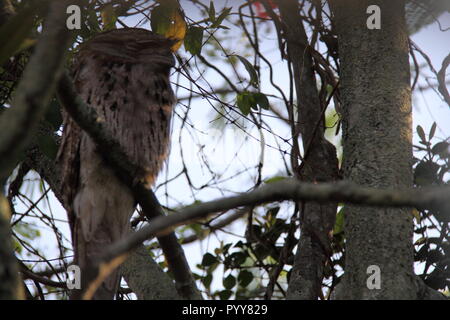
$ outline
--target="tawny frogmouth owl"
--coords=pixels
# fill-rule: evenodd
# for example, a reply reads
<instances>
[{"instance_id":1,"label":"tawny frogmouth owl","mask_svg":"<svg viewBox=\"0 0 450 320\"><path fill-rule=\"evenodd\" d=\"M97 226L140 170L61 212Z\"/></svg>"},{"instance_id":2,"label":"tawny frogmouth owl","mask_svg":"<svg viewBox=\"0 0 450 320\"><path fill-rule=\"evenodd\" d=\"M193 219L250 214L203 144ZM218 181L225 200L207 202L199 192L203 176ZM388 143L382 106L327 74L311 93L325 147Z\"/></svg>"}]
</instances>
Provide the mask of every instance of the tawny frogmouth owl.
<instances>
[{"instance_id":1,"label":"tawny frogmouth owl","mask_svg":"<svg viewBox=\"0 0 450 320\"><path fill-rule=\"evenodd\" d=\"M142 172L136 179L144 180L148 185L152 185L168 153L171 115L175 98L169 82L169 72L174 63L171 46L174 42L144 29L129 28L114 30L98 34L82 45L75 57L73 72L74 84L77 92L87 105L96 110L99 120L103 122L114 139L119 142L122 148L133 162L141 168ZM118 179L99 154L93 141L68 115L64 114L64 129L58 157L62 168L62 182L65 200L70 208L69 215L76 263L83 269L94 257L102 252L106 247L124 236L130 229L129 221L135 207L135 202L129 189ZM93 299L113 299L119 284L119 275L116 271L107 278L94 295Z\"/></svg>"}]
</instances>

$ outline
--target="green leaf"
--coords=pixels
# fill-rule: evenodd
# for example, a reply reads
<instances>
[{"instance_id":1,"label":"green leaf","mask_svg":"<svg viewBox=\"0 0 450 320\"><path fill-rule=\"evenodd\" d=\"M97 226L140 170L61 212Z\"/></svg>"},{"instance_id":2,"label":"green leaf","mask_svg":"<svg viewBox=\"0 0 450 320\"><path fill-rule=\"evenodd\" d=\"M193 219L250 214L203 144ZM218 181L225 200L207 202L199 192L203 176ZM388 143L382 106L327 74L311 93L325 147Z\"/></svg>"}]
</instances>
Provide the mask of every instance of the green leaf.
<instances>
[{"instance_id":1,"label":"green leaf","mask_svg":"<svg viewBox=\"0 0 450 320\"><path fill-rule=\"evenodd\" d=\"M201 281L206 288L209 288L212 281L212 274L210 273L208 274L204 277L201 279Z\"/></svg>"},{"instance_id":2,"label":"green leaf","mask_svg":"<svg viewBox=\"0 0 450 320\"><path fill-rule=\"evenodd\" d=\"M232 8L231 7L229 8L225 8L222 12L217 18L213 24L212 23L211 28L215 28L219 27L222 22L229 14Z\"/></svg>"},{"instance_id":3,"label":"green leaf","mask_svg":"<svg viewBox=\"0 0 450 320\"><path fill-rule=\"evenodd\" d=\"M420 223L421 219L420 212L415 208L414 207L411 211L411 213L416 220L417 223Z\"/></svg>"},{"instance_id":4,"label":"green leaf","mask_svg":"<svg viewBox=\"0 0 450 320\"><path fill-rule=\"evenodd\" d=\"M248 256L249 255L245 252L237 252L232 254L233 258L233 259L236 264L240 266L240 265L244 264Z\"/></svg>"},{"instance_id":5,"label":"green leaf","mask_svg":"<svg viewBox=\"0 0 450 320\"><path fill-rule=\"evenodd\" d=\"M210 253L206 253L203 257L202 259L202 263L200 263L204 266L210 266L217 262L218 262L217 258L211 254Z\"/></svg>"},{"instance_id":6,"label":"green leaf","mask_svg":"<svg viewBox=\"0 0 450 320\"><path fill-rule=\"evenodd\" d=\"M247 270L243 270L239 273L238 277L238 281L239 285L243 287L247 287L253 280L254 277L252 272L251 272Z\"/></svg>"},{"instance_id":7,"label":"green leaf","mask_svg":"<svg viewBox=\"0 0 450 320\"><path fill-rule=\"evenodd\" d=\"M230 247L231 247L232 243L227 243L229 244L225 244L222 249L222 251L225 253L223 254L227 254Z\"/></svg>"},{"instance_id":8,"label":"green leaf","mask_svg":"<svg viewBox=\"0 0 450 320\"><path fill-rule=\"evenodd\" d=\"M28 239L33 240L41 236L41 235L40 231L36 228L34 226L23 223L18 223L20 224L16 224L13 229L16 232L22 236Z\"/></svg>"},{"instance_id":9,"label":"green leaf","mask_svg":"<svg viewBox=\"0 0 450 320\"><path fill-rule=\"evenodd\" d=\"M432 126L429 132L429 140L431 140L434 136L436 130L437 124L436 126L436 122L433 122Z\"/></svg>"},{"instance_id":10,"label":"green leaf","mask_svg":"<svg viewBox=\"0 0 450 320\"><path fill-rule=\"evenodd\" d=\"M450 145L448 142L443 141L437 143L432 147L431 152L436 155L440 155L438 156L442 159L449 155Z\"/></svg>"},{"instance_id":11,"label":"green leaf","mask_svg":"<svg viewBox=\"0 0 450 320\"><path fill-rule=\"evenodd\" d=\"M191 26L187 31L184 41L184 45L186 50L192 54L195 55L199 55L201 51L203 38L203 28L194 26Z\"/></svg>"},{"instance_id":12,"label":"green leaf","mask_svg":"<svg viewBox=\"0 0 450 320\"><path fill-rule=\"evenodd\" d=\"M223 300L228 300L232 294L232 291L230 290L224 290L219 293L219 296L222 301Z\"/></svg>"},{"instance_id":13,"label":"green leaf","mask_svg":"<svg viewBox=\"0 0 450 320\"><path fill-rule=\"evenodd\" d=\"M182 43L186 33L186 25L182 11L180 10L180 6L178 0L158 0L159 5L153 9L152 8L151 15L150 24L153 32L162 35L166 38L175 40L174 44L171 46L171 50L174 52L178 50Z\"/></svg>"},{"instance_id":14,"label":"green leaf","mask_svg":"<svg viewBox=\"0 0 450 320\"><path fill-rule=\"evenodd\" d=\"M261 260L261 261L265 259L272 253L271 248L269 248L265 245L261 245L257 244L253 251L256 257Z\"/></svg>"},{"instance_id":15,"label":"green leaf","mask_svg":"<svg viewBox=\"0 0 450 320\"><path fill-rule=\"evenodd\" d=\"M272 207L268 209L265 215L265 218L268 223L272 226L276 223L276 217L278 214L280 210L280 207L278 206L274 207Z\"/></svg>"},{"instance_id":16,"label":"green leaf","mask_svg":"<svg viewBox=\"0 0 450 320\"><path fill-rule=\"evenodd\" d=\"M211 0L210 2L209 13L208 11L209 16L209 20L212 22L214 22L216 20L215 17L215 9L213 1Z\"/></svg>"},{"instance_id":17,"label":"green leaf","mask_svg":"<svg viewBox=\"0 0 450 320\"><path fill-rule=\"evenodd\" d=\"M439 165L431 161L426 161L422 162L419 162L414 171L414 183L421 186L431 185L437 181L437 173L439 169Z\"/></svg>"},{"instance_id":18,"label":"green leaf","mask_svg":"<svg viewBox=\"0 0 450 320\"><path fill-rule=\"evenodd\" d=\"M248 256L248 254L244 252L234 252L229 256L225 258L224 263L224 267L229 268L233 268L240 267L246 260Z\"/></svg>"},{"instance_id":19,"label":"green leaf","mask_svg":"<svg viewBox=\"0 0 450 320\"><path fill-rule=\"evenodd\" d=\"M150 24L153 32L159 34L163 35L167 32L171 25L172 20L171 17L172 12L173 8L169 5L160 4L151 11L151 19Z\"/></svg>"},{"instance_id":20,"label":"green leaf","mask_svg":"<svg viewBox=\"0 0 450 320\"><path fill-rule=\"evenodd\" d=\"M280 176L276 176L272 177L268 179L267 179L263 182L268 183L272 183L284 180L285 178L286 180L286 177Z\"/></svg>"},{"instance_id":21,"label":"green leaf","mask_svg":"<svg viewBox=\"0 0 450 320\"><path fill-rule=\"evenodd\" d=\"M245 245L244 244L241 240L239 241L232 247L237 248L244 248Z\"/></svg>"},{"instance_id":22,"label":"green leaf","mask_svg":"<svg viewBox=\"0 0 450 320\"><path fill-rule=\"evenodd\" d=\"M237 105L240 110L245 116L249 114L251 109L256 109L256 102L254 99L254 95L249 92L242 92L237 95Z\"/></svg>"},{"instance_id":23,"label":"green leaf","mask_svg":"<svg viewBox=\"0 0 450 320\"><path fill-rule=\"evenodd\" d=\"M229 274L224 280L223 278L223 284L225 288L226 289L230 289L234 287L236 283L236 279L233 275Z\"/></svg>"},{"instance_id":24,"label":"green leaf","mask_svg":"<svg viewBox=\"0 0 450 320\"><path fill-rule=\"evenodd\" d=\"M421 141L425 142L427 141L425 135L425 133L423 129L419 124L416 129L419 136L421 140Z\"/></svg>"},{"instance_id":25,"label":"green leaf","mask_svg":"<svg viewBox=\"0 0 450 320\"><path fill-rule=\"evenodd\" d=\"M239 93L237 96L237 105L238 107L244 115L248 115L250 113L251 109L258 110L257 106L259 106L264 109L269 109L269 103L267 98L265 94L258 92L253 92L246 91Z\"/></svg>"},{"instance_id":26,"label":"green leaf","mask_svg":"<svg viewBox=\"0 0 450 320\"><path fill-rule=\"evenodd\" d=\"M344 231L344 208L341 208L338 212L336 216L336 220L335 225L333 229L333 235L336 235Z\"/></svg>"},{"instance_id":27,"label":"green leaf","mask_svg":"<svg viewBox=\"0 0 450 320\"><path fill-rule=\"evenodd\" d=\"M20 254L21 254L23 250L23 246L20 243L16 238L11 239L13 240L13 245L14 251Z\"/></svg>"},{"instance_id":28,"label":"green leaf","mask_svg":"<svg viewBox=\"0 0 450 320\"><path fill-rule=\"evenodd\" d=\"M117 15L113 6L111 3L107 3L103 9L101 11L101 17L103 25L103 30L111 30L116 28Z\"/></svg>"},{"instance_id":29,"label":"green leaf","mask_svg":"<svg viewBox=\"0 0 450 320\"><path fill-rule=\"evenodd\" d=\"M256 93L254 93L255 100L256 102L262 109L269 110L269 104L268 99L266 95L260 92Z\"/></svg>"},{"instance_id":30,"label":"green leaf","mask_svg":"<svg viewBox=\"0 0 450 320\"><path fill-rule=\"evenodd\" d=\"M250 83L253 87L258 88L259 84L258 74L257 73L253 65L245 58L241 56L237 55L232 55L235 56L243 63L243 64L250 76Z\"/></svg>"},{"instance_id":31,"label":"green leaf","mask_svg":"<svg viewBox=\"0 0 450 320\"><path fill-rule=\"evenodd\" d=\"M426 243L427 239L426 237L423 237L419 238L419 239L415 241L414 245L420 245Z\"/></svg>"}]
</instances>

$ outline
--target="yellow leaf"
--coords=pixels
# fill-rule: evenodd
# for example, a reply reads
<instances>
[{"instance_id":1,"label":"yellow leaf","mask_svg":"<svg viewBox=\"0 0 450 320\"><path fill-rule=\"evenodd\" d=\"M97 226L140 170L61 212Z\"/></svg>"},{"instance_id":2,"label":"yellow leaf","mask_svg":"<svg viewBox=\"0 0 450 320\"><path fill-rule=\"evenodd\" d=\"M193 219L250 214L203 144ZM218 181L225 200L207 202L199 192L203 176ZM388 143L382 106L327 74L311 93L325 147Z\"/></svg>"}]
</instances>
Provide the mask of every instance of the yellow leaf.
<instances>
[{"instance_id":1,"label":"yellow leaf","mask_svg":"<svg viewBox=\"0 0 450 320\"><path fill-rule=\"evenodd\" d=\"M172 39L177 41L172 47L172 51L178 50L182 43L185 37L187 28L182 11L177 3L172 1L166 2L161 2L161 4L153 9L151 13L151 23L152 31L158 34L164 35L167 38Z\"/></svg>"},{"instance_id":2,"label":"yellow leaf","mask_svg":"<svg viewBox=\"0 0 450 320\"><path fill-rule=\"evenodd\" d=\"M177 40L177 41L172 47L172 51L176 51L179 49L183 42L183 40L186 34L186 30L187 28L184 19L180 10L176 10L178 11L173 12L171 16L171 24L167 31L165 35L168 38Z\"/></svg>"},{"instance_id":3,"label":"yellow leaf","mask_svg":"<svg viewBox=\"0 0 450 320\"><path fill-rule=\"evenodd\" d=\"M428 240L424 237L422 237L418 239L414 244L415 245L420 245L426 243L426 240Z\"/></svg>"},{"instance_id":4,"label":"yellow leaf","mask_svg":"<svg viewBox=\"0 0 450 320\"><path fill-rule=\"evenodd\" d=\"M416 209L414 208L411 213L415 218L417 223L419 223L421 219L420 214L420 212Z\"/></svg>"},{"instance_id":5,"label":"yellow leaf","mask_svg":"<svg viewBox=\"0 0 450 320\"><path fill-rule=\"evenodd\" d=\"M9 203L5 197L1 194L0 195L0 219L5 221L5 222L10 220L11 218L11 213Z\"/></svg>"},{"instance_id":6,"label":"yellow leaf","mask_svg":"<svg viewBox=\"0 0 450 320\"><path fill-rule=\"evenodd\" d=\"M35 39L27 38L25 39L24 39L17 52L15 53L21 52L19 51L25 50L33 46L37 43L37 40Z\"/></svg>"},{"instance_id":7,"label":"yellow leaf","mask_svg":"<svg viewBox=\"0 0 450 320\"><path fill-rule=\"evenodd\" d=\"M103 25L103 30L111 30L116 28L115 24L117 20L117 17L113 6L111 3L107 3L101 11L101 17Z\"/></svg>"}]
</instances>

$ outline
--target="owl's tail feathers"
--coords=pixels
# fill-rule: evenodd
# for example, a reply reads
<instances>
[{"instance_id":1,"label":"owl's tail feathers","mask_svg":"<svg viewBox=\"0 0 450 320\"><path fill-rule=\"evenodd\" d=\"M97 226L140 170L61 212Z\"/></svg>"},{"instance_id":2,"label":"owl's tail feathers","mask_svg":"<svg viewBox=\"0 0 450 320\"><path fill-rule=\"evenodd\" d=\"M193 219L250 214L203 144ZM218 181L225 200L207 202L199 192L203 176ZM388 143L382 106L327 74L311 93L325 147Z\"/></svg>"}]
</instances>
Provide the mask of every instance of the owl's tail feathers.
<instances>
[{"instance_id":1,"label":"owl's tail feathers","mask_svg":"<svg viewBox=\"0 0 450 320\"><path fill-rule=\"evenodd\" d=\"M107 247L113 242L107 228L98 228L98 229L95 235L90 241L86 241L78 239L78 257L81 269L82 281L81 280L82 288L86 289L90 284L88 279L92 280L87 273L91 262L96 260L94 259L102 254ZM92 296L92 300L113 300L119 288L120 276L119 270L116 269L103 281ZM87 276L83 282L83 273Z\"/></svg>"},{"instance_id":2,"label":"owl's tail feathers","mask_svg":"<svg viewBox=\"0 0 450 320\"><path fill-rule=\"evenodd\" d=\"M74 240L75 248L75 259L81 270L81 279L82 291L86 290L89 280L93 278L89 274L85 274L83 282L83 273L89 272L89 266L93 264L105 251L110 245L124 237L130 230L129 220L134 210L134 199L129 189L125 186L116 178L114 173L105 166L97 166L92 168L84 168L88 177L82 177L83 184L82 188L78 191L73 203L75 214ZM119 285L120 277L119 271L115 270L107 277L94 294L92 299L113 299Z\"/></svg>"},{"instance_id":3,"label":"owl's tail feathers","mask_svg":"<svg viewBox=\"0 0 450 320\"><path fill-rule=\"evenodd\" d=\"M107 184L104 191L100 185L95 192L90 188L86 187L79 192L74 201L74 206L76 213L76 220L74 230L75 259L81 270L81 281L82 291L86 290L90 284L89 280L93 278L87 273L90 272L89 266L93 264L99 256L101 256L110 245L124 237L129 231L129 221L134 209L133 198L127 189L121 187L117 184ZM113 300L119 287L120 277L120 272L116 269L104 280L92 297L95 300ZM72 296L76 299L80 299L82 297L76 296ZM117 185L116 189L113 188Z\"/></svg>"}]
</instances>

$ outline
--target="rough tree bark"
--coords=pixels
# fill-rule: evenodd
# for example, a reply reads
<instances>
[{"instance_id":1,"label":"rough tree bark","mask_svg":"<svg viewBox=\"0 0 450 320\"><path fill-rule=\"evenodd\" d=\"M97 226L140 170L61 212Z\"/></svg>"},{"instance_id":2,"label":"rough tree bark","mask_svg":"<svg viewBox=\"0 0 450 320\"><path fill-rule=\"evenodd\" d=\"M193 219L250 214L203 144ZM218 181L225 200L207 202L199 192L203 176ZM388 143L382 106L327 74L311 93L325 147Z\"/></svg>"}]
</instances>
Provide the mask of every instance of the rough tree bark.
<instances>
[{"instance_id":1,"label":"rough tree bark","mask_svg":"<svg viewBox=\"0 0 450 320\"><path fill-rule=\"evenodd\" d=\"M23 285L21 281L21 277L19 276L18 267L15 255L14 256L12 245L12 236L10 226L10 220L11 214L8 201L0 192L0 268L0 300L24 299L25 298Z\"/></svg>"},{"instance_id":2,"label":"rough tree bark","mask_svg":"<svg viewBox=\"0 0 450 320\"><path fill-rule=\"evenodd\" d=\"M121 273L129 286L137 296L139 300L180 300L184 298L178 294L176 290L173 282L155 261L149 257L149 253L142 244L135 250L121 267Z\"/></svg>"},{"instance_id":3,"label":"rough tree bark","mask_svg":"<svg viewBox=\"0 0 450 320\"><path fill-rule=\"evenodd\" d=\"M412 127L410 72L408 57L408 37L404 15L404 1L378 0L331 0L331 4L338 36L341 67L341 90L343 105L343 126L344 172L345 178L363 186L400 188L411 187L413 183L412 168ZM371 208L347 204L345 208L346 259L345 272L342 282L336 290L335 299L417 299L417 293L413 270L413 248L412 244L413 226L412 215L409 208ZM381 29L369 30L366 23L368 16L366 12L369 5L377 5L381 10ZM381 289L369 289L367 283L369 275L367 268L372 265L379 266L381 273Z\"/></svg>"}]
</instances>

